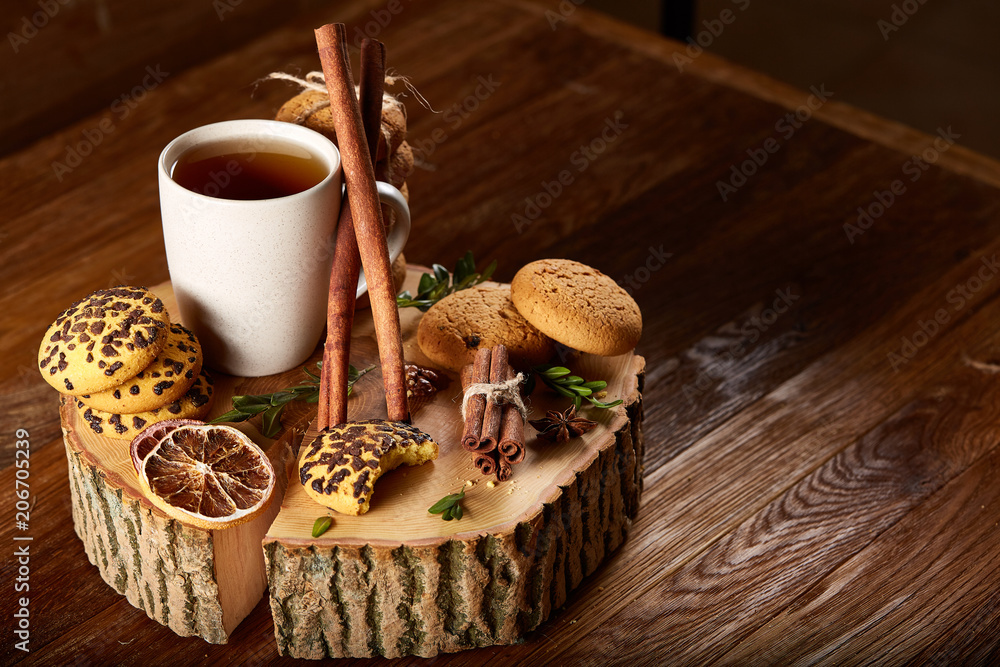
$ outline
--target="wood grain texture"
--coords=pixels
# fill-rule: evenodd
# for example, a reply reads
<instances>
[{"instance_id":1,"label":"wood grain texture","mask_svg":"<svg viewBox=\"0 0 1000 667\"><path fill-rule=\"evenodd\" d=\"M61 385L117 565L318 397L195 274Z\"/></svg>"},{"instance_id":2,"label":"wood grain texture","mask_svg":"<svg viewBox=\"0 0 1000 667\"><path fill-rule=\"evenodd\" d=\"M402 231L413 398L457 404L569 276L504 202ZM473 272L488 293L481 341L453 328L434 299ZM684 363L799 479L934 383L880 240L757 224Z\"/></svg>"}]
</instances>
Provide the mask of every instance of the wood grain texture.
<instances>
[{"instance_id":1,"label":"wood grain texture","mask_svg":"<svg viewBox=\"0 0 1000 667\"><path fill-rule=\"evenodd\" d=\"M445 539L392 538L390 526L413 526L396 512L389 527L376 524L378 516L369 517L370 528L354 539L265 539L272 613L279 653L301 658L429 655L517 642L548 619L574 589L623 543L640 504L642 451L641 404L638 393L628 398L627 418L598 449L592 463L570 473L571 479L541 506L530 506L512 521L495 527L447 526L459 532ZM512 504L498 489L489 501L500 506ZM527 463L519 472L528 476L535 471ZM464 517L475 518L481 509L469 511ZM479 506L470 496L469 506Z\"/></svg>"},{"instance_id":2,"label":"wood grain texture","mask_svg":"<svg viewBox=\"0 0 1000 667\"><path fill-rule=\"evenodd\" d=\"M138 6L122 0L82 0L40 4L29 0L5 2L0 9L0 25L5 26L5 52L0 62L0 75L5 83L5 93L0 102L0 155L25 146L34 140L94 112L105 110L112 121L124 120L141 103L149 87L156 87L163 79L248 42L269 29L275 23L319 6L317 0L300 0L291 4L274 0L167 1L157 0ZM151 78L147 66L158 75Z\"/></svg>"},{"instance_id":3,"label":"wood grain texture","mask_svg":"<svg viewBox=\"0 0 1000 667\"><path fill-rule=\"evenodd\" d=\"M591 264L631 287L644 315L646 446L643 505L624 544L523 645L475 649L435 658L441 664L681 664L770 662L835 664L991 664L998 652L996 490L995 392L997 280L974 280L1000 249L998 163L953 145L913 182L902 167L934 139L830 100L787 140L774 125L809 96L705 53L680 73L671 58L682 46L615 23L579 6L553 29L545 14L556 2L428 0L405 7L376 37L387 44L393 62L442 113L434 114L407 98L408 128L420 168L408 179L415 225L406 252L411 262L449 264L470 248L481 261L497 257L502 281L531 259L561 255ZM268 606L263 600L223 647L177 637L109 590L72 534L66 463L59 436L56 397L32 369L39 336L70 301L127 274L127 282L153 285L168 278L159 231L153 166L161 146L188 128L229 117L269 117L293 92L282 84L251 84L272 69L317 70L312 28L334 19L363 28L372 15L354 6L275 29L236 51L165 81L78 167L58 181L51 165L102 116L94 115L0 161L2 224L0 386L6 410L0 413L0 501L14 502L13 431L21 425L31 431L33 515L33 660L65 665L81 657L96 664L294 663L277 655ZM781 138L780 149L726 202L716 184L769 137ZM907 190L852 244L842 228L899 178ZM565 170L573 179L520 234L511 219ZM580 171L572 156L599 136L618 110L627 127ZM914 337L923 343L896 373L886 356ZM949 318L926 342L916 333L942 308ZM781 289L795 296L786 312L769 314ZM13 586L0 585L0 608L14 608ZM27 657L5 644L0 653L6 664ZM16 528L3 524L0 541L10 542ZM400 658L394 664L423 665L420 658Z\"/></svg>"}]
</instances>

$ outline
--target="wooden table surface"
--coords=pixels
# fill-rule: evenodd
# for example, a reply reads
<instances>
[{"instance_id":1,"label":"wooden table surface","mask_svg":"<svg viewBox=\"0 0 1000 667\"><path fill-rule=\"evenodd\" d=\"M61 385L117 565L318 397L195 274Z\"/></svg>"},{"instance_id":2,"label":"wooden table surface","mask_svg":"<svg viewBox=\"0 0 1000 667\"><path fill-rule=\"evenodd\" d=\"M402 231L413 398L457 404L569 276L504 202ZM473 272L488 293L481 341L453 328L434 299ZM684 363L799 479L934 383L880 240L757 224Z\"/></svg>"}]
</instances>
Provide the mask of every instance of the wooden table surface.
<instances>
[{"instance_id":1,"label":"wooden table surface","mask_svg":"<svg viewBox=\"0 0 1000 667\"><path fill-rule=\"evenodd\" d=\"M442 113L430 113L408 97L410 139L422 160L410 182L414 227L406 253L410 261L451 263L468 248L482 261L498 258L500 280L533 258L570 257L592 265L632 288L645 317L645 486L640 513L624 546L574 593L565 608L522 644L437 657L434 664L898 664L987 664L1000 653L1000 377L1000 279L1000 165L951 143L961 128L944 128L937 139L842 105L821 80L812 92L795 90L705 54L690 59L684 47L577 7L563 18L556 3L438 1L402 4L383 29L361 3L297 19L216 60L164 78L122 119L107 108L0 161L0 271L2 324L0 494L8 518L1 525L3 664L268 664L277 659L268 604L264 599L225 647L173 635L112 591L88 562L73 530L56 396L33 367L40 335L62 307L92 290L119 283L156 284L168 277L159 223L155 161L167 141L191 127L229 118L268 117L294 92L285 83L254 83L269 72L318 70L311 28L333 20L376 28L394 66ZM28 530L15 529L15 441L18 428L29 431L32 508ZM30 655L14 649L12 610L20 596L30 597ZM16 548L30 544L30 593L16 593ZM63 171L70 146L87 153Z\"/></svg>"}]
</instances>

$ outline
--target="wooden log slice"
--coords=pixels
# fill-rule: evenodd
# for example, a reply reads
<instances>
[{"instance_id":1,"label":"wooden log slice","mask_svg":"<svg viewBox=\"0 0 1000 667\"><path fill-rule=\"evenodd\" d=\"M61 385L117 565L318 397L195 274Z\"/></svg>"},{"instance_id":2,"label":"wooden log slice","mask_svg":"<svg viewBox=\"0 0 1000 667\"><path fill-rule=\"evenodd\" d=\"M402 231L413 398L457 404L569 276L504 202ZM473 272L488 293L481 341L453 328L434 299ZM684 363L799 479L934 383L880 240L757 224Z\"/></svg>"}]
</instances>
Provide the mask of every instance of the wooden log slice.
<instances>
[{"instance_id":1,"label":"wooden log slice","mask_svg":"<svg viewBox=\"0 0 1000 667\"><path fill-rule=\"evenodd\" d=\"M300 658L430 655L489 645L515 643L538 626L566 601L567 594L621 545L638 508L642 484L642 386L645 361L632 353L610 358L582 355L564 362L584 378L608 380L608 400L622 398L625 404L612 410L584 409L582 414L600 425L582 437L558 444L535 440L533 428L526 426L527 455L508 482L490 484L472 464L472 455L461 448L460 383L453 373L451 385L430 400L411 404L414 424L440 442L440 457L430 464L391 471L377 482L369 513L356 517L337 514L311 500L295 477L291 478L281 509L263 541L278 652ZM374 372L360 379L349 404L349 419L386 418L381 379ZM370 314L358 313L352 338L351 362L359 368L378 361ZM431 367L416 345L416 330L421 312L411 308L400 311L406 360ZM440 498L465 487L464 518L449 523L426 510ZM566 408L569 401L537 387L530 400L533 419L548 409ZM316 518L331 514L334 525L318 539L310 535ZM414 292L420 272L410 270L405 287Z\"/></svg>"},{"instance_id":2,"label":"wooden log slice","mask_svg":"<svg viewBox=\"0 0 1000 667\"><path fill-rule=\"evenodd\" d=\"M270 508L250 523L220 531L204 531L169 518L142 496L126 442L94 434L67 400L60 407L68 462L74 524L88 556L106 582L152 618L183 636L198 636L212 643L225 643L238 623L252 610L268 587L277 643L281 653L306 658L412 654L426 656L480 646L515 642L545 621L573 589L621 544L637 511L642 484L641 392L645 360L629 354L609 359L587 355L567 361L580 375L608 380L609 399L622 397L626 404L610 411L584 410L600 426L584 436L559 445L535 440L528 426L528 454L507 483L489 485L457 442L462 430L458 379L432 399L411 402L415 424L438 440L442 450L437 462L390 472L378 482L370 512L360 517L335 516L332 528L318 540L311 537L313 522L329 511L308 498L296 478L295 457L316 406L293 401L281 419L286 428L275 441L262 437L258 418L238 426L265 449L279 476ZM245 379L214 373L216 398L210 418L230 410L232 395L265 393L301 383L305 378L298 368L277 376ZM381 377L377 368L359 381L350 400L350 419L386 417ZM379 362L370 313L357 313L350 360L359 369ZM466 487L463 520L446 522L426 511L438 498ZM431 367L415 343L419 310L401 310L406 360ZM562 400L537 388L530 403L534 418L548 408L565 407ZM168 283L151 288L176 313L172 289ZM404 288L415 290L420 271L410 269ZM303 366L321 359L321 348Z\"/></svg>"},{"instance_id":3,"label":"wooden log slice","mask_svg":"<svg viewBox=\"0 0 1000 667\"><path fill-rule=\"evenodd\" d=\"M265 564L260 546L262 537L277 513L301 433L311 416L305 407L290 406L283 421L289 428L276 440L265 439L257 429L260 421L238 425L269 455L278 477L270 507L252 521L226 530L208 531L185 525L152 506L139 490L138 479L130 457L128 441L108 438L94 433L78 413L72 401L63 398L60 411L67 455L74 526L91 563L97 566L103 579L132 604L181 636L198 636L212 643L225 643L234 629L258 603L266 590ZM210 418L230 410L232 395L269 392L301 382L305 377L298 370L265 378L243 379L214 372L215 401ZM173 314L177 311L170 283L151 288Z\"/></svg>"}]
</instances>

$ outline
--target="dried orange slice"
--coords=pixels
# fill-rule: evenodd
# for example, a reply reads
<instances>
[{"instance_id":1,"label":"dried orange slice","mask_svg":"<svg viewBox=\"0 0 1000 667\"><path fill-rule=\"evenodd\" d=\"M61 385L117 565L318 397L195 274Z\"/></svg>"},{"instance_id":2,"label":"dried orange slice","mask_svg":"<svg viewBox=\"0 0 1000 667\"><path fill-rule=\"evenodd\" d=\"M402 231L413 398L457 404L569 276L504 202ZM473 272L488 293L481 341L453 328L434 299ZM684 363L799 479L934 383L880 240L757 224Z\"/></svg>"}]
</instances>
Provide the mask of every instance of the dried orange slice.
<instances>
[{"instance_id":1,"label":"dried orange slice","mask_svg":"<svg viewBox=\"0 0 1000 667\"><path fill-rule=\"evenodd\" d=\"M200 424L180 425L163 435L141 461L139 473L140 486L151 502L174 519L205 529L219 529L234 526L251 520L268 506L274 489L275 475L272 465L262 450L242 432L229 426Z\"/></svg>"},{"instance_id":2,"label":"dried orange slice","mask_svg":"<svg viewBox=\"0 0 1000 667\"><path fill-rule=\"evenodd\" d=\"M130 450L133 466L137 473L141 472L142 461L152 450L162 437L172 430L182 425L204 423L196 420L186 419L171 419L149 425L132 440Z\"/></svg>"}]
</instances>

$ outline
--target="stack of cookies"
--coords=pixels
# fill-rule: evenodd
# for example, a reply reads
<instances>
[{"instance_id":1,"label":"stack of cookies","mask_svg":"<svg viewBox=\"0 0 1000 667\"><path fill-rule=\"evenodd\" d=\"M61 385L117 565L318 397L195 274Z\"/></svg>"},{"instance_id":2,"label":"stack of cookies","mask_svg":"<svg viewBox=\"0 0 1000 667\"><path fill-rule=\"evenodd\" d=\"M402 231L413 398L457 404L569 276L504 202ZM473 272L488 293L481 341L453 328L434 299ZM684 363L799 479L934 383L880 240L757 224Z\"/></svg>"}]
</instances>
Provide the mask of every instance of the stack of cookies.
<instances>
[{"instance_id":1,"label":"stack of cookies","mask_svg":"<svg viewBox=\"0 0 1000 667\"><path fill-rule=\"evenodd\" d=\"M421 319L418 329L418 344L426 356L437 365L456 372L472 362L478 349L505 345L513 366L525 368L548 361L554 355L556 342L579 351L605 356L612 356L630 352L638 342L642 331L641 312L632 297L611 278L597 270L578 262L562 259L546 259L530 263L518 271L511 284L485 283L453 293L433 305Z\"/></svg>"},{"instance_id":2,"label":"stack of cookies","mask_svg":"<svg viewBox=\"0 0 1000 667\"><path fill-rule=\"evenodd\" d=\"M160 299L144 288L123 286L95 292L67 308L47 330L39 350L38 366L47 382L74 401L79 412L94 432L112 438L130 440L150 424L177 418L202 419L207 415L212 403L212 380L202 369L203 356L201 346L193 333L179 324L172 324Z\"/></svg>"}]
</instances>

